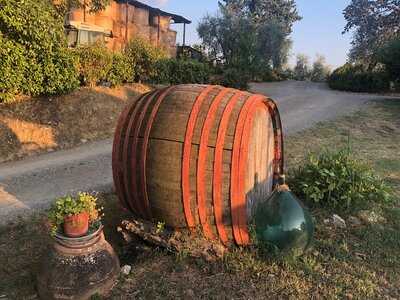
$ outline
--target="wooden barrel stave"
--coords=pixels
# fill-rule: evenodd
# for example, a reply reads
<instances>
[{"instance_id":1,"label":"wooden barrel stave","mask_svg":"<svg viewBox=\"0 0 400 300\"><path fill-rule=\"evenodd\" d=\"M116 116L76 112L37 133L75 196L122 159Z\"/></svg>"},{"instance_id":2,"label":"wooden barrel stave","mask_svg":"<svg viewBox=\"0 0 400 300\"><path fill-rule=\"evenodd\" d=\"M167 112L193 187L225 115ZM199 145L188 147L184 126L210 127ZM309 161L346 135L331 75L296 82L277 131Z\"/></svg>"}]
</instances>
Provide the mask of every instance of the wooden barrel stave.
<instances>
[{"instance_id":1,"label":"wooden barrel stave","mask_svg":"<svg viewBox=\"0 0 400 300\"><path fill-rule=\"evenodd\" d=\"M128 202L140 211L132 211L143 217L164 221L169 225L176 227L194 226L199 225L207 237L219 238L226 243L234 240L238 244L249 244L249 233L247 228L248 216L252 212L247 205L252 201L257 202L262 195L271 191L273 179L281 169L282 141L277 141L281 136L279 115L274 104L263 96L255 96L248 93L220 87L199 85L180 85L143 98L134 116L130 115L132 127L129 131L129 137L122 138L124 130L117 129L114 148L125 147L125 152L130 152L130 157L125 154L125 160L115 159L117 149L113 151L113 172L117 190L124 185L129 197ZM117 172L128 163L130 170L124 170L125 176L121 183ZM119 127L126 128L126 121L119 120ZM182 193L182 181L186 181L186 192ZM126 206L123 195L119 192L122 204ZM162 92L166 98L158 100ZM182 167L186 164L187 169L182 173ZM199 94L203 94L203 98L199 103ZM192 124L188 133L189 119ZM114 167L115 160L121 165ZM270 117L271 112L279 117ZM254 174L249 177L246 173ZM128 177L135 177L135 181ZM194 114L193 107L197 108Z\"/></svg>"}]
</instances>

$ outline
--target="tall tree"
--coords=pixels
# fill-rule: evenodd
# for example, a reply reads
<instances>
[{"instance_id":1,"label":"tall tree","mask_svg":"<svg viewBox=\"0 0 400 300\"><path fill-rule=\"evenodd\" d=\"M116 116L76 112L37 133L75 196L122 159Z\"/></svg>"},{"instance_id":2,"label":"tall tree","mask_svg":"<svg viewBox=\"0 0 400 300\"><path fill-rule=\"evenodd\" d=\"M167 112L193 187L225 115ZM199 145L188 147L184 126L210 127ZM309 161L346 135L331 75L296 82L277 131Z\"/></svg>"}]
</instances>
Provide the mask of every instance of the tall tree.
<instances>
[{"instance_id":1,"label":"tall tree","mask_svg":"<svg viewBox=\"0 0 400 300\"><path fill-rule=\"evenodd\" d=\"M209 53L212 53L216 57L220 57L229 65L240 65L245 66L250 69L260 69L260 65L268 68L272 67L278 70L286 62L291 44L289 36L292 31L293 23L300 19L294 0L224 0L219 3L219 14L214 16L206 16L200 23L198 27L198 33Z\"/></svg>"},{"instance_id":2,"label":"tall tree","mask_svg":"<svg viewBox=\"0 0 400 300\"><path fill-rule=\"evenodd\" d=\"M293 0L224 0L225 7L228 7L235 11L239 14L244 14L250 16L257 25L262 25L271 21L282 24L286 31L284 32L291 33L293 24L297 21L302 20L298 13L295 1Z\"/></svg>"},{"instance_id":3,"label":"tall tree","mask_svg":"<svg viewBox=\"0 0 400 300\"><path fill-rule=\"evenodd\" d=\"M349 6L343 12L347 23L344 29L343 33L354 31L353 35L352 48L349 54L350 61L361 61L367 64L370 70L376 65L378 49L382 47L387 42L400 35L400 0L352 0Z\"/></svg>"},{"instance_id":4,"label":"tall tree","mask_svg":"<svg viewBox=\"0 0 400 300\"><path fill-rule=\"evenodd\" d=\"M58 14L64 17L71 9L78 8L83 8L89 12L89 13L93 13L105 9L107 5L109 5L112 0L50 0L53 4Z\"/></svg>"},{"instance_id":5,"label":"tall tree","mask_svg":"<svg viewBox=\"0 0 400 300\"><path fill-rule=\"evenodd\" d=\"M296 61L296 65L294 69L294 73L295 79L301 81L308 80L309 78L310 71L309 70L309 58L307 55L303 54L298 54L297 57Z\"/></svg>"},{"instance_id":6,"label":"tall tree","mask_svg":"<svg viewBox=\"0 0 400 300\"><path fill-rule=\"evenodd\" d=\"M326 80L329 75L330 71L330 67L326 64L326 60L324 56L317 54L315 61L314 61L310 76L310 79L315 82L321 82L326 81Z\"/></svg>"}]
</instances>

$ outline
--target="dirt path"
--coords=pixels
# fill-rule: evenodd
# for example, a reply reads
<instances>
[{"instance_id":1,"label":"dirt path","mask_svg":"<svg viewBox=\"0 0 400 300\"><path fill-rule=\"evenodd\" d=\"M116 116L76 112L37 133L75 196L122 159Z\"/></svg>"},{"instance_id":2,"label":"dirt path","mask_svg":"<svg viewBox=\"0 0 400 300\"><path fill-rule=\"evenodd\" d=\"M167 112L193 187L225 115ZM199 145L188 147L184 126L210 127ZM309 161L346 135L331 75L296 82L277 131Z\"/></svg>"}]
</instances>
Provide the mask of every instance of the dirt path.
<instances>
[{"instance_id":1,"label":"dirt path","mask_svg":"<svg viewBox=\"0 0 400 300\"><path fill-rule=\"evenodd\" d=\"M343 92L331 90L325 83L302 82L296 81L288 81L284 82L260 83L251 83L251 91L267 95L276 101L278 104L281 115L284 128L288 134L308 128L318 122L334 119L338 116L349 113L359 108L364 103L369 100L375 100L393 98L388 96L379 96L371 94L353 93Z\"/></svg>"},{"instance_id":2,"label":"dirt path","mask_svg":"<svg viewBox=\"0 0 400 300\"><path fill-rule=\"evenodd\" d=\"M0 223L6 222L16 215L22 215L45 208L54 198L79 191L112 191L111 155L112 141L106 140L84 145L71 150L61 151L30 158L22 161L4 164L0 164ZM276 100L280 109L285 130L289 134L311 126L317 122L332 119L339 115L347 113L359 107L368 100L389 97L338 92L329 90L326 85L304 82L279 82L277 83L256 83L251 86L252 91L265 94Z\"/></svg>"}]
</instances>

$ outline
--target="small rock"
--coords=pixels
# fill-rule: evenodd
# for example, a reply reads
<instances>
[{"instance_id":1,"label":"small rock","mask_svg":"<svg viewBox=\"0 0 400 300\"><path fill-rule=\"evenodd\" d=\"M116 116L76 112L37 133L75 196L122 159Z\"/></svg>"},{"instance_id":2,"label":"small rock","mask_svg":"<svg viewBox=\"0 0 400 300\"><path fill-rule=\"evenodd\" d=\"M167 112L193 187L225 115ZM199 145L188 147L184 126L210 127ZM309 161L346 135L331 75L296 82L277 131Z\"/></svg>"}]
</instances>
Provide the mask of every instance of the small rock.
<instances>
[{"instance_id":1,"label":"small rock","mask_svg":"<svg viewBox=\"0 0 400 300\"><path fill-rule=\"evenodd\" d=\"M193 290L192 289L188 289L188 291L187 289L185 293L186 295L186 296L190 298L194 298L195 296L195 294Z\"/></svg>"},{"instance_id":2,"label":"small rock","mask_svg":"<svg viewBox=\"0 0 400 300\"><path fill-rule=\"evenodd\" d=\"M56 151L52 148L50 148L46 150L48 151L46 152L50 153Z\"/></svg>"},{"instance_id":3,"label":"small rock","mask_svg":"<svg viewBox=\"0 0 400 300\"><path fill-rule=\"evenodd\" d=\"M367 255L363 253L357 252L355 252L356 257L364 260L367 258Z\"/></svg>"},{"instance_id":4,"label":"small rock","mask_svg":"<svg viewBox=\"0 0 400 300\"><path fill-rule=\"evenodd\" d=\"M371 224L382 223L386 222L386 219L375 212L374 211L362 210L360 212L359 210L358 216L360 219L360 220L366 224Z\"/></svg>"},{"instance_id":5,"label":"small rock","mask_svg":"<svg viewBox=\"0 0 400 300\"><path fill-rule=\"evenodd\" d=\"M124 265L121 269L121 273L127 276L128 275L130 274L132 267L129 265Z\"/></svg>"},{"instance_id":6,"label":"small rock","mask_svg":"<svg viewBox=\"0 0 400 300\"><path fill-rule=\"evenodd\" d=\"M86 139L81 139L81 141L80 139L81 143L87 143L89 141Z\"/></svg>"},{"instance_id":7,"label":"small rock","mask_svg":"<svg viewBox=\"0 0 400 300\"><path fill-rule=\"evenodd\" d=\"M358 226L362 225L362 223L359 218L352 216L351 215L348 219L348 223L354 226Z\"/></svg>"},{"instance_id":8,"label":"small rock","mask_svg":"<svg viewBox=\"0 0 400 300\"><path fill-rule=\"evenodd\" d=\"M334 226L342 228L346 228L346 224L345 220L344 220L339 216L335 214L332 217L332 222Z\"/></svg>"}]
</instances>

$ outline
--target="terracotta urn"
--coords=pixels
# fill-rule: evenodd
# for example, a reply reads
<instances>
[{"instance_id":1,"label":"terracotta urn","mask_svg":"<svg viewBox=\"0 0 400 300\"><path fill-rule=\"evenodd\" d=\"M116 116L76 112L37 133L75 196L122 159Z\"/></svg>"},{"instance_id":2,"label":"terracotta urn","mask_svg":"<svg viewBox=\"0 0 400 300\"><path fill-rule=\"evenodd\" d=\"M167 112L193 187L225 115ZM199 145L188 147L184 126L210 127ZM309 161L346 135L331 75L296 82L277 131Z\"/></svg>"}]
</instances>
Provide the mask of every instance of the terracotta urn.
<instances>
[{"instance_id":1,"label":"terracotta urn","mask_svg":"<svg viewBox=\"0 0 400 300\"><path fill-rule=\"evenodd\" d=\"M37 287L40 298L48 300L57 299L75 299L79 300L88 299L94 295L107 296L115 283L120 271L120 266L118 258L110 244L105 240L102 228L101 226L97 231L80 238L71 238L57 233L53 243L43 257L37 278Z\"/></svg>"}]
</instances>

